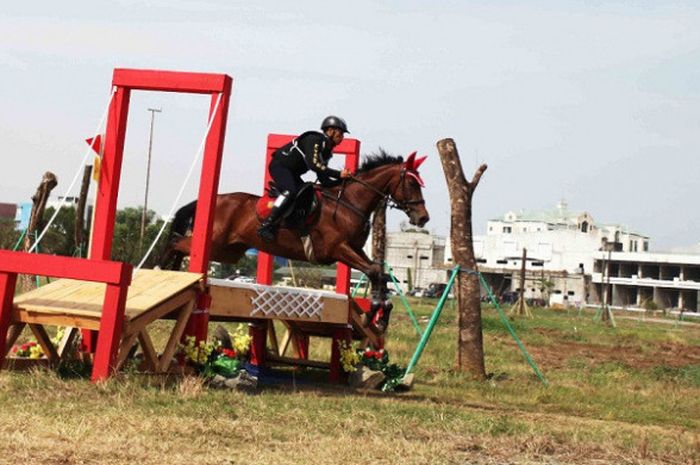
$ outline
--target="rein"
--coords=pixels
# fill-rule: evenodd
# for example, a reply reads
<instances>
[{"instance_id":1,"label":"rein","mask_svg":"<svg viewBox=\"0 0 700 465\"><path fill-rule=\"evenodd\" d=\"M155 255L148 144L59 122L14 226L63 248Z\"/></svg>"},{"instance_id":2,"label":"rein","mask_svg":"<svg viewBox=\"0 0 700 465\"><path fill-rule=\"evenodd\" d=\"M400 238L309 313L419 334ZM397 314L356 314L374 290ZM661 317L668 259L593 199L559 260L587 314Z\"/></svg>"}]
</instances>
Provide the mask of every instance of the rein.
<instances>
[{"instance_id":1,"label":"rein","mask_svg":"<svg viewBox=\"0 0 700 465\"><path fill-rule=\"evenodd\" d=\"M350 176L350 179L357 182L381 196L389 208L399 209L405 212L408 212L410 206L415 205L424 204L425 200L424 199L408 201L396 201L393 194L385 193L361 179L355 176ZM401 172L401 178L400 185L405 187L404 183L405 179L405 168Z\"/></svg>"},{"instance_id":2,"label":"rein","mask_svg":"<svg viewBox=\"0 0 700 465\"><path fill-rule=\"evenodd\" d=\"M395 201L393 193L385 193L374 186L355 176L349 176L349 180L357 182L380 196L389 208L398 209L408 213L411 205L425 204L425 199L409 201ZM328 198L336 203L336 207L334 213L334 217L337 212L338 206L341 205L359 216L366 222L369 220L369 215L350 203L342 199L343 194L345 190L346 182L345 178L337 196L333 195L321 189L322 196ZM401 178L400 185L405 188L405 168L401 173Z\"/></svg>"}]
</instances>

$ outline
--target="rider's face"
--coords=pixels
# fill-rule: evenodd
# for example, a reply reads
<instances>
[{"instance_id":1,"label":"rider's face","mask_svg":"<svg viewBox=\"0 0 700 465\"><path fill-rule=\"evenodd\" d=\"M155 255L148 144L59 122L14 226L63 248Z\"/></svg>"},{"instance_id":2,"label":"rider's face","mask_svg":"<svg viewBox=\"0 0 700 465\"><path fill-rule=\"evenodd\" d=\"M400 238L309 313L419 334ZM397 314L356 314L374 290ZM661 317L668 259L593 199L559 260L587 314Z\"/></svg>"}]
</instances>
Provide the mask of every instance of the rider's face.
<instances>
[{"instance_id":1,"label":"rider's face","mask_svg":"<svg viewBox=\"0 0 700 465\"><path fill-rule=\"evenodd\" d=\"M335 145L337 145L341 143L344 138L344 134L343 131L337 128L329 128L330 133L329 136Z\"/></svg>"}]
</instances>

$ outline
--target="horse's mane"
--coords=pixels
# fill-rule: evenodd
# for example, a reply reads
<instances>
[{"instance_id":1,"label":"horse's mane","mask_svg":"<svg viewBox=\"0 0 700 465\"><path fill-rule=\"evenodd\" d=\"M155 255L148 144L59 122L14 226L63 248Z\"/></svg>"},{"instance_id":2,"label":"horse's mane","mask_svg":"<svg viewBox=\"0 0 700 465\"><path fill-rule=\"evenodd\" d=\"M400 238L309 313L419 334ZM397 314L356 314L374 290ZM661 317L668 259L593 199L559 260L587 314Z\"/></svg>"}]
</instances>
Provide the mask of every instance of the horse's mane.
<instances>
[{"instance_id":1,"label":"horse's mane","mask_svg":"<svg viewBox=\"0 0 700 465\"><path fill-rule=\"evenodd\" d=\"M361 174L382 166L403 163L404 159L400 156L389 155L387 152L380 148L378 152L371 153L365 156L361 166L357 169L357 174Z\"/></svg>"}]
</instances>

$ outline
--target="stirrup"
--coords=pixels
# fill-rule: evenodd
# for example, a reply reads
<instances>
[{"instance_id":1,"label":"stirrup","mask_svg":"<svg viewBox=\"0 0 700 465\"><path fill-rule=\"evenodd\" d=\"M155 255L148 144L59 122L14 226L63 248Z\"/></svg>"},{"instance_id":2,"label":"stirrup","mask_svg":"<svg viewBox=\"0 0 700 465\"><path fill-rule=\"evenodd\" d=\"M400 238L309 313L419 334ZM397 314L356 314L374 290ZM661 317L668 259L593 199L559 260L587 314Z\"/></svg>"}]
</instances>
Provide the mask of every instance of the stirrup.
<instances>
[{"instance_id":1,"label":"stirrup","mask_svg":"<svg viewBox=\"0 0 700 465\"><path fill-rule=\"evenodd\" d=\"M264 225L259 228L257 232L258 236L266 242L273 242L276 237L276 229L275 225L269 224L271 225Z\"/></svg>"}]
</instances>

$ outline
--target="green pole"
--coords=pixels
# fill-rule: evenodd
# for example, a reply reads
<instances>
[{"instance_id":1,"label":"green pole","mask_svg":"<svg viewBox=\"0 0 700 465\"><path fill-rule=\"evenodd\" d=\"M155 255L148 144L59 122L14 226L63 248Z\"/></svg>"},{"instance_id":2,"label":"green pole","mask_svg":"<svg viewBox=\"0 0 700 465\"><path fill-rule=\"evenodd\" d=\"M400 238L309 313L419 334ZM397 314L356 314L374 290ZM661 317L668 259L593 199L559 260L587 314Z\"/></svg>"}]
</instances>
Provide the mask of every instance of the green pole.
<instances>
[{"instance_id":1,"label":"green pole","mask_svg":"<svg viewBox=\"0 0 700 465\"><path fill-rule=\"evenodd\" d=\"M358 282L355 286L351 294L351 297L355 297L356 294L362 284L366 278L367 277L363 274L362 274L359 281Z\"/></svg>"},{"instance_id":2,"label":"green pole","mask_svg":"<svg viewBox=\"0 0 700 465\"><path fill-rule=\"evenodd\" d=\"M13 251L17 251L21 243L27 232L27 228L25 228L22 232L20 236L12 250Z\"/></svg>"},{"instance_id":3,"label":"green pole","mask_svg":"<svg viewBox=\"0 0 700 465\"><path fill-rule=\"evenodd\" d=\"M535 373L544 385L548 387L548 383L533 360L532 359L510 324L505 314L496 300L490 287L481 274L482 273L477 273L482 284L487 291L490 299L495 306L503 323L515 341L524 357Z\"/></svg>"},{"instance_id":4,"label":"green pole","mask_svg":"<svg viewBox=\"0 0 700 465\"><path fill-rule=\"evenodd\" d=\"M404 377L408 375L415 367L418 362L427 343L438 320L448 295L453 285L460 268L458 264L453 270L446 288L441 297L421 338L414 354L406 369Z\"/></svg>"},{"instance_id":5,"label":"green pole","mask_svg":"<svg viewBox=\"0 0 700 465\"><path fill-rule=\"evenodd\" d=\"M399 284L393 273L393 269L389 266L387 266L387 270L396 290L399 295L402 302L413 324L418 336L422 336L423 332L417 320L415 315L410 306L404 294L400 288Z\"/></svg>"}]
</instances>

